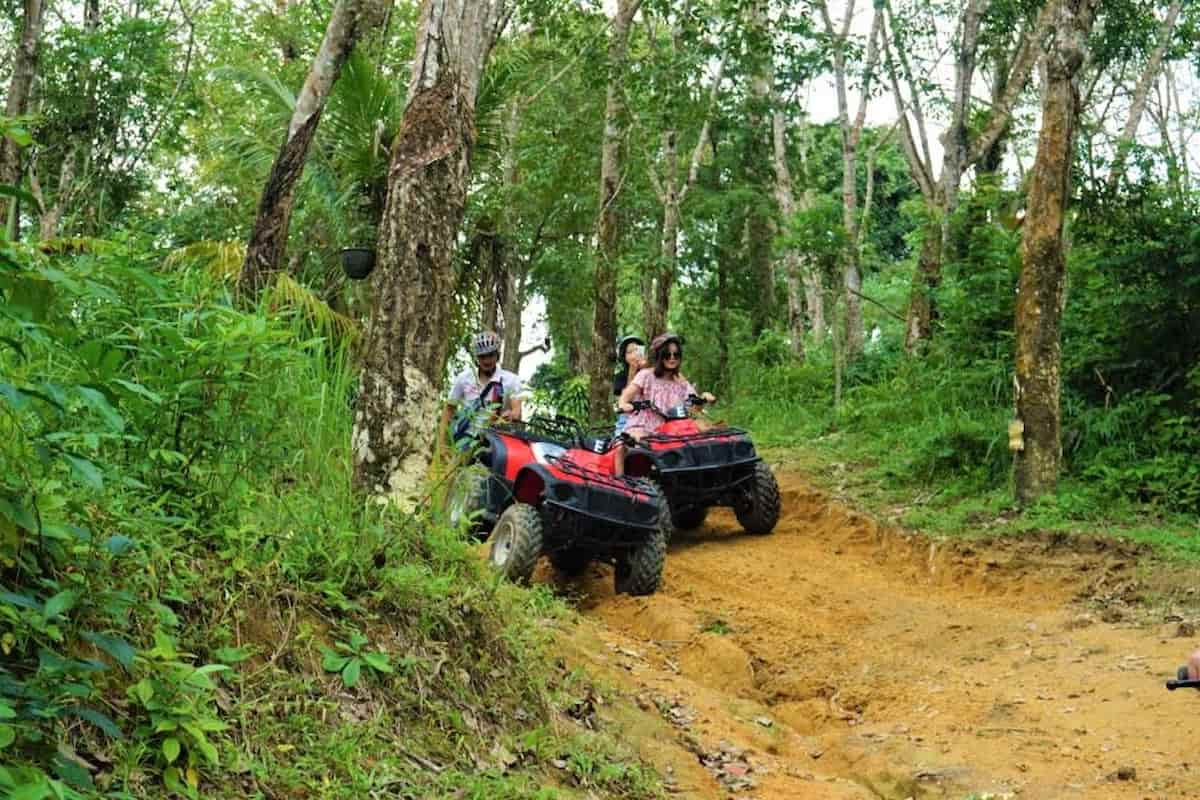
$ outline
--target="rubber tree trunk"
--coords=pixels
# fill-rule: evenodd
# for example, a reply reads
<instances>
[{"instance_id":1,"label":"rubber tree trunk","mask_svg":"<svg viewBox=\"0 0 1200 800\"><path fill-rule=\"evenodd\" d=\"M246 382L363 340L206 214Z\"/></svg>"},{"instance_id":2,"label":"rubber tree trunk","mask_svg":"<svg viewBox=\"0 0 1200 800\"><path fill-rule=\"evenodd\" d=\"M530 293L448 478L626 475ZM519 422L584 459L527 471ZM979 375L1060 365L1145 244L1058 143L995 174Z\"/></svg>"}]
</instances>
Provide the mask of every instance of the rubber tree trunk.
<instances>
[{"instance_id":1,"label":"rubber tree trunk","mask_svg":"<svg viewBox=\"0 0 1200 800\"><path fill-rule=\"evenodd\" d=\"M1096 0L1054 0L1052 43L1042 60L1042 120L1037 152L1031 175L1022 241L1022 261L1015 315L1016 350L1014 383L1016 426L1022 436L1014 438L1014 479L1016 498L1023 506L1055 491L1061 463L1060 365L1060 325L1065 295L1065 259L1063 235L1070 188L1074 141L1079 110L1078 74L1086 56L1087 38L1093 23Z\"/></svg>"},{"instance_id":2,"label":"rubber tree trunk","mask_svg":"<svg viewBox=\"0 0 1200 800\"><path fill-rule=\"evenodd\" d=\"M770 196L773 180L772 171L770 106L773 68L771 52L765 0L754 0L750 7L748 23L754 55L751 66L747 148L747 177L764 196ZM775 301L775 279L772 249L774 211L769 202L756 202L749 207L747 253L758 301L750 309L752 335L757 339L771 324L776 316Z\"/></svg>"},{"instance_id":3,"label":"rubber tree trunk","mask_svg":"<svg viewBox=\"0 0 1200 800\"><path fill-rule=\"evenodd\" d=\"M44 14L44 0L24 0L20 41L12 61L12 73L5 106L5 116L12 118L28 114L31 89L36 76ZM18 187L21 181L21 156L17 144L9 137L0 138L0 183ZM16 200L0 195L0 227L4 226L11 216L16 219ZM11 231L15 239L16 228L15 224Z\"/></svg>"},{"instance_id":4,"label":"rubber tree trunk","mask_svg":"<svg viewBox=\"0 0 1200 800\"><path fill-rule=\"evenodd\" d=\"M354 47L363 34L382 19L384 0L338 0L332 11L322 43L296 101L285 139L273 164L262 193L239 279L239 290L251 297L256 296L283 263L294 200L295 186L302 174L308 153L328 97Z\"/></svg>"},{"instance_id":5,"label":"rubber tree trunk","mask_svg":"<svg viewBox=\"0 0 1200 800\"><path fill-rule=\"evenodd\" d=\"M662 158L666 168L663 172L661 198L663 209L659 263L645 269L642 280L643 306L643 335L651 338L666 331L670 300L678 257L678 240L681 217L681 201L677 167L678 154L676 130L663 131L661 138Z\"/></svg>"},{"instance_id":6,"label":"rubber tree trunk","mask_svg":"<svg viewBox=\"0 0 1200 800\"><path fill-rule=\"evenodd\" d=\"M612 24L608 52L609 72L601 150L600 194L597 227L597 247L593 293L594 307L591 348L589 355L589 416L594 420L604 420L610 418L612 354L616 338L617 271L622 231L621 204L622 155L621 146L625 128L624 86L630 28L642 0L618 0L617 12Z\"/></svg>"},{"instance_id":7,"label":"rubber tree trunk","mask_svg":"<svg viewBox=\"0 0 1200 800\"><path fill-rule=\"evenodd\" d=\"M800 360L805 359L804 298L801 257L795 248L789 247L783 252L783 262L788 296L788 329L793 354ZM772 135L775 177L775 198L785 224L795 216L797 207L791 173L787 159L785 121L781 110L777 109L772 114Z\"/></svg>"},{"instance_id":8,"label":"rubber tree trunk","mask_svg":"<svg viewBox=\"0 0 1200 800\"><path fill-rule=\"evenodd\" d=\"M501 298L502 340L502 367L514 373L518 371L521 359L522 319L525 302L525 280L526 264L514 247L505 246L496 262L498 269L497 282L502 284ZM519 181L517 149L521 117L521 106L514 102L507 110L505 117L505 148L502 160L502 175L505 189L510 197L515 196ZM503 236L511 236L516 224L512 211L514 201L507 202L501 214L503 221Z\"/></svg>"},{"instance_id":9,"label":"rubber tree trunk","mask_svg":"<svg viewBox=\"0 0 1200 800\"><path fill-rule=\"evenodd\" d=\"M685 199L697 182L704 151L709 146L711 131L711 119L724 72L725 56L721 57L712 80L709 97L709 108L691 156L686 178L681 183L677 169L678 154L677 131L672 127L661 134L662 161L665 167L663 178L655 187L663 208L659 263L644 272L642 280L643 304L643 334L648 340L667 330L671 296L677 272L679 234L682 222L682 206ZM681 22L676 31L674 48L677 55L684 49Z\"/></svg>"},{"instance_id":10,"label":"rubber tree trunk","mask_svg":"<svg viewBox=\"0 0 1200 800\"><path fill-rule=\"evenodd\" d=\"M491 47L505 18L503 0L424 0L420 11L408 98L400 129L391 149L387 198L377 246L379 262L372 276L373 303L366 335L352 443L356 486L370 493L387 496L406 506L411 503L427 471L439 416L448 346L450 313L455 276L453 255L463 216L472 150L476 140L475 107L478 89Z\"/></svg>"}]
</instances>

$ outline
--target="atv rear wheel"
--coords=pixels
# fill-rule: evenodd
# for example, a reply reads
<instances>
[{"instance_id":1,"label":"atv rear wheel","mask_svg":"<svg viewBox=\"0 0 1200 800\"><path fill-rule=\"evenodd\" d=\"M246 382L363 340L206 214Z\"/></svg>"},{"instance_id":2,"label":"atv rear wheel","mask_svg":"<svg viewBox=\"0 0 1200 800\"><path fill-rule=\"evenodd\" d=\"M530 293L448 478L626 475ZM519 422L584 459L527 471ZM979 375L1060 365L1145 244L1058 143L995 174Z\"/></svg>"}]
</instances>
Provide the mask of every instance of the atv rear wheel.
<instances>
[{"instance_id":1,"label":"atv rear wheel","mask_svg":"<svg viewBox=\"0 0 1200 800\"><path fill-rule=\"evenodd\" d=\"M615 588L617 593L625 593L636 596L654 594L660 586L662 574L671 527L671 516L669 506L664 495L658 495L658 524L637 547L617 557L615 575Z\"/></svg>"},{"instance_id":2,"label":"atv rear wheel","mask_svg":"<svg viewBox=\"0 0 1200 800\"><path fill-rule=\"evenodd\" d=\"M502 513L493 531L490 558L491 566L513 583L527 583L532 575L543 546L543 529L541 515L536 507L522 503L514 503Z\"/></svg>"},{"instance_id":3,"label":"atv rear wheel","mask_svg":"<svg viewBox=\"0 0 1200 800\"><path fill-rule=\"evenodd\" d=\"M450 526L457 529L464 519L470 518L468 530L470 535L477 537L481 540L486 538L487 525L481 514L486 504L489 473L482 465L470 465L459 470L447 491L444 507Z\"/></svg>"},{"instance_id":4,"label":"atv rear wheel","mask_svg":"<svg viewBox=\"0 0 1200 800\"><path fill-rule=\"evenodd\" d=\"M777 524L780 515L781 505L778 484L769 466L761 461L755 464L754 475L748 483L743 495L735 505L734 509L738 521L749 534L763 535L771 533Z\"/></svg>"},{"instance_id":5,"label":"atv rear wheel","mask_svg":"<svg viewBox=\"0 0 1200 800\"><path fill-rule=\"evenodd\" d=\"M702 526L706 519L709 509L704 506L692 506L677 510L672 512L672 518L674 526L676 530L693 530Z\"/></svg>"}]
</instances>

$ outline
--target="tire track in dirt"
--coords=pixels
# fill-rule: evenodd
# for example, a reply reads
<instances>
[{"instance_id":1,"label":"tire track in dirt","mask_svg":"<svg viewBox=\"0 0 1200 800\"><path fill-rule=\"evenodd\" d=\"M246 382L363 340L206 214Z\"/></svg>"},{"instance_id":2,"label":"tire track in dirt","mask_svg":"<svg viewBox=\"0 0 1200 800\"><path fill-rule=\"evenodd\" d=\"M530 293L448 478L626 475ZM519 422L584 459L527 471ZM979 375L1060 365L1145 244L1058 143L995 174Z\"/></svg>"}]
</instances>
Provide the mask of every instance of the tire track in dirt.
<instances>
[{"instance_id":1,"label":"tire track in dirt","mask_svg":"<svg viewBox=\"0 0 1200 800\"><path fill-rule=\"evenodd\" d=\"M1042 541L931 545L930 540L887 529L829 499L796 476L781 475L785 514L773 536L744 535L728 512L714 512L703 529L678 535L670 550L662 591L648 599L613 596L610 569L596 566L574 586L582 615L598 624L589 635L604 643L586 658L649 709L673 722L681 795L726 798L731 786L754 798L963 798L969 796L1036 798L1200 798L1200 774L1187 739L1200 699L1166 692L1162 685L1195 642L1161 626L1110 625L1074 601L1083 592L1119 593L1131 583L1135 562L1121 547L1051 546ZM661 731L654 744L659 762L665 760ZM694 770L707 757L709 770Z\"/></svg>"}]
</instances>

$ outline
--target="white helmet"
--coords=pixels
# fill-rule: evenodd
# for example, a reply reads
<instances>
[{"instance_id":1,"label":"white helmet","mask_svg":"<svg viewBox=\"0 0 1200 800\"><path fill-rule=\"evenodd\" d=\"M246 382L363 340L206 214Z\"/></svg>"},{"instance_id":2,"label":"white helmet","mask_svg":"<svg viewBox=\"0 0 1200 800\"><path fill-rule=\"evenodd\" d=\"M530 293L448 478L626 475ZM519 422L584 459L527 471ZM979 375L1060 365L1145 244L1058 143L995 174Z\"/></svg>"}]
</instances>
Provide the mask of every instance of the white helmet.
<instances>
[{"instance_id":1,"label":"white helmet","mask_svg":"<svg viewBox=\"0 0 1200 800\"><path fill-rule=\"evenodd\" d=\"M473 338L472 343L472 352L475 357L498 353L500 348L500 340L496 333L489 331L478 332Z\"/></svg>"}]
</instances>

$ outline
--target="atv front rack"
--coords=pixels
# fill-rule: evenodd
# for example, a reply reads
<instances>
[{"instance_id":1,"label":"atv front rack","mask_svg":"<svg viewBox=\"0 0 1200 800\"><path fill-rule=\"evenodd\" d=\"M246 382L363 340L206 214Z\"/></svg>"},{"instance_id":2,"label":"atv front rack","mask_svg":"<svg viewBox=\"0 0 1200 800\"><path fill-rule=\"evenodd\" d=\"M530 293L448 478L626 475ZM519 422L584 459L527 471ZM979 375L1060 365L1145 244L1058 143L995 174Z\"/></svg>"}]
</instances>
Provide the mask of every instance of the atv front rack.
<instances>
[{"instance_id":1,"label":"atv front rack","mask_svg":"<svg viewBox=\"0 0 1200 800\"><path fill-rule=\"evenodd\" d=\"M720 427L707 430L683 434L676 434L652 432L642 437L641 442L646 443L683 444L695 444L728 437L743 437L748 435L747 431L738 428L726 427Z\"/></svg>"},{"instance_id":2,"label":"atv front rack","mask_svg":"<svg viewBox=\"0 0 1200 800\"><path fill-rule=\"evenodd\" d=\"M655 495L657 491L653 484L645 479L626 476L619 476L603 473L584 466L575 461L568 455L553 457L547 459L553 466L562 472L583 482L595 484L604 488L613 489L634 494L641 494L649 497Z\"/></svg>"},{"instance_id":3,"label":"atv front rack","mask_svg":"<svg viewBox=\"0 0 1200 800\"><path fill-rule=\"evenodd\" d=\"M512 422L507 421L494 423L489 429L527 441L557 444L567 447L572 446L580 440L582 428L573 418L557 416L553 417L535 416L526 421Z\"/></svg>"}]
</instances>

